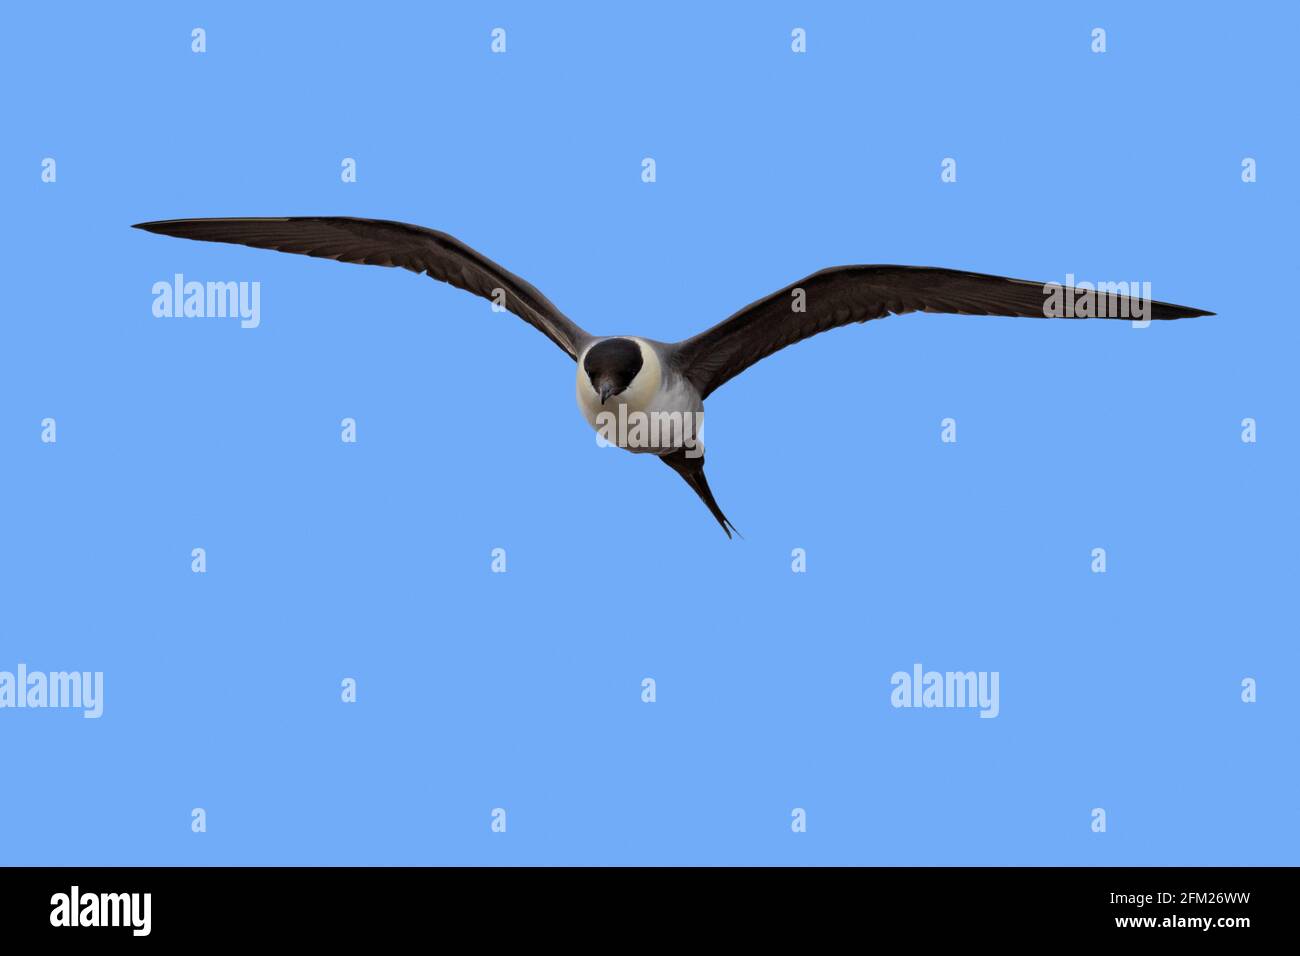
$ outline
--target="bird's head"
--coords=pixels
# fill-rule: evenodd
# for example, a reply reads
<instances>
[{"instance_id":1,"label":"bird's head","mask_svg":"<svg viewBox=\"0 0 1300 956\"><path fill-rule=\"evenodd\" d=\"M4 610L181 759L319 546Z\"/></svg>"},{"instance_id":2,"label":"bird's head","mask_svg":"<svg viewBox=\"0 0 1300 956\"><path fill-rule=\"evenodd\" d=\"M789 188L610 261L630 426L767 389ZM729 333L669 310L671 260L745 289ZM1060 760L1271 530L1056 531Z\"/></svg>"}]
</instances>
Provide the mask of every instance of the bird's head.
<instances>
[{"instance_id":1,"label":"bird's head","mask_svg":"<svg viewBox=\"0 0 1300 956\"><path fill-rule=\"evenodd\" d=\"M625 391L640 372L644 361L641 349L635 341L625 338L610 338L597 343L588 350L583 361L583 369L603 405L611 398Z\"/></svg>"}]
</instances>

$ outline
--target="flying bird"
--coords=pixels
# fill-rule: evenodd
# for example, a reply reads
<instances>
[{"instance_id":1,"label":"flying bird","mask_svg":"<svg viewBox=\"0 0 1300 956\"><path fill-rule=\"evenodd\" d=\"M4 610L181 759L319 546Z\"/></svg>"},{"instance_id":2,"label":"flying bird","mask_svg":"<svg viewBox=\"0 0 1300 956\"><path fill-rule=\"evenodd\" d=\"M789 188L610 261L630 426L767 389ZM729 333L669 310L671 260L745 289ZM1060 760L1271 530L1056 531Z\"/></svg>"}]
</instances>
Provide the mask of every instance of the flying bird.
<instances>
[{"instance_id":1,"label":"flying bird","mask_svg":"<svg viewBox=\"0 0 1300 956\"><path fill-rule=\"evenodd\" d=\"M941 268L891 265L847 265L822 270L745 307L706 331L680 342L666 343L635 335L594 336L575 324L535 287L446 233L395 221L345 217L290 217L282 218L196 218L138 223L134 228L187 239L239 244L353 263L397 267L427 275L493 301L535 327L577 363L577 403L587 421L603 438L632 452L653 454L675 471L703 501L729 538L735 529L717 503L705 477L703 447L700 440L704 401L712 392L760 360L796 342L836 327L909 312L1013 316L1045 318L1061 314L1047 304L1054 287L1042 283ZM1067 309L1068 317L1175 319L1214 313L1164 302L1147 302L1106 292L1067 289L1083 307Z\"/></svg>"}]
</instances>

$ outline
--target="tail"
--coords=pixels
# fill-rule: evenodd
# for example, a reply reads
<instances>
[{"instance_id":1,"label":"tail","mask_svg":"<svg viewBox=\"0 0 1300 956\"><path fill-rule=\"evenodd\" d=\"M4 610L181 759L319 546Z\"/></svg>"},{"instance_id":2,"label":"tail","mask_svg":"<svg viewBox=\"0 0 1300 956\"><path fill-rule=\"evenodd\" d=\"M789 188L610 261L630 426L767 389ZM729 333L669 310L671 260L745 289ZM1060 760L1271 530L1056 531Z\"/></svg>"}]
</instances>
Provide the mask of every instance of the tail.
<instances>
[{"instance_id":1,"label":"tail","mask_svg":"<svg viewBox=\"0 0 1300 956\"><path fill-rule=\"evenodd\" d=\"M710 489L704 473L704 458L702 453L697 457L688 457L684 449L679 450L658 457L680 475L705 504L730 539L734 531L739 536L738 531L721 510Z\"/></svg>"}]
</instances>

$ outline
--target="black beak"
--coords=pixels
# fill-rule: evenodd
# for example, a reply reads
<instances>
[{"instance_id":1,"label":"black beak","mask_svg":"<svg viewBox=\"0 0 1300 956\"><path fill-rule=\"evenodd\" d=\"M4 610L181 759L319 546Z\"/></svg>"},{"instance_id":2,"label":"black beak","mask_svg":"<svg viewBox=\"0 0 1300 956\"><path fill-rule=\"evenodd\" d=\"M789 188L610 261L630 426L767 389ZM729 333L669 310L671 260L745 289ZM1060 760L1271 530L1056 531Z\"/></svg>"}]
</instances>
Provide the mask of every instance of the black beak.
<instances>
[{"instance_id":1,"label":"black beak","mask_svg":"<svg viewBox=\"0 0 1300 956\"><path fill-rule=\"evenodd\" d=\"M600 387L599 395L600 395L601 404L604 405L609 397L614 391L614 386L606 381Z\"/></svg>"}]
</instances>

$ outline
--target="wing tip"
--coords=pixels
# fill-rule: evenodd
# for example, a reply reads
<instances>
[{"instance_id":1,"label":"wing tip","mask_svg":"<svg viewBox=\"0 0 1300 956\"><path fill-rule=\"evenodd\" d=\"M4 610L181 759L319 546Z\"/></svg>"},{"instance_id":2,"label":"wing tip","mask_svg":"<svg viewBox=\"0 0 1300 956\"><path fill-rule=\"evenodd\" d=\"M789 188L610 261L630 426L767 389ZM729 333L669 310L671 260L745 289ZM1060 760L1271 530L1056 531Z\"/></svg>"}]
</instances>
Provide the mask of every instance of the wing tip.
<instances>
[{"instance_id":1,"label":"wing tip","mask_svg":"<svg viewBox=\"0 0 1300 956\"><path fill-rule=\"evenodd\" d=\"M295 219L317 219L321 217L191 217L165 220L147 221L132 224L131 227L151 232L167 234L171 229L202 224L269 223L285 223ZM338 219L348 219L352 217L326 217Z\"/></svg>"},{"instance_id":2,"label":"wing tip","mask_svg":"<svg viewBox=\"0 0 1300 956\"><path fill-rule=\"evenodd\" d=\"M1181 304L1148 299L1145 302L1150 310L1150 317L1156 319L1174 319L1213 316L1215 312Z\"/></svg>"},{"instance_id":3,"label":"wing tip","mask_svg":"<svg viewBox=\"0 0 1300 956\"><path fill-rule=\"evenodd\" d=\"M131 228L137 229L156 234L183 237L182 230L187 227L191 227L202 220L190 219L173 219L167 220L146 221L132 224Z\"/></svg>"}]
</instances>

